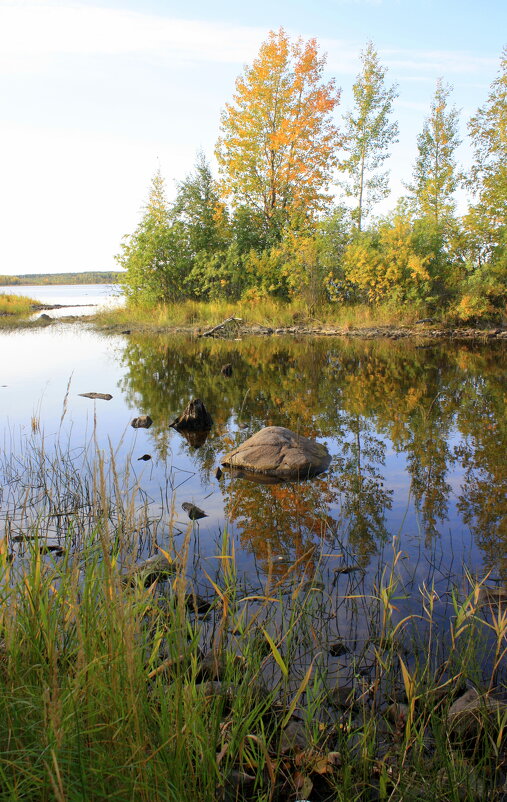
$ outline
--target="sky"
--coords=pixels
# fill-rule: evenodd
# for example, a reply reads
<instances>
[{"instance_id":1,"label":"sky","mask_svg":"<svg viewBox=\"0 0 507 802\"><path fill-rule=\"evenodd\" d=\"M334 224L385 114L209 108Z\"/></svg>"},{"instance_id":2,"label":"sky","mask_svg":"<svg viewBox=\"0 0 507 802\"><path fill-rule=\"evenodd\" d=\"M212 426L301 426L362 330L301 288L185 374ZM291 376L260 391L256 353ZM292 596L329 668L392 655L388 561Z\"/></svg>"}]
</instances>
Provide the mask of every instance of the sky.
<instances>
[{"instance_id":1,"label":"sky","mask_svg":"<svg viewBox=\"0 0 507 802\"><path fill-rule=\"evenodd\" d=\"M222 107L233 98L235 80L253 60L269 31L283 27L292 37L317 38L322 53L327 53L327 78L334 77L343 94L335 115L337 124L352 104L352 85L360 67L359 54L370 39L387 69L387 83L398 83L399 95L393 111L401 130L390 160L392 194L380 212L389 210L404 191L403 182L409 180L417 149L417 137L428 114L438 76L453 86L452 102L461 110L462 143L458 155L465 167L471 162L466 122L485 101L498 70L502 49L507 43L507 3L503 0L259 0L248 4L226 0L83 0L0 0L0 274L114 270L123 235L133 232L140 218L153 172L160 169L166 181L169 198L174 197L177 185L193 168L197 152L202 149L213 165Z\"/></svg>"}]
</instances>

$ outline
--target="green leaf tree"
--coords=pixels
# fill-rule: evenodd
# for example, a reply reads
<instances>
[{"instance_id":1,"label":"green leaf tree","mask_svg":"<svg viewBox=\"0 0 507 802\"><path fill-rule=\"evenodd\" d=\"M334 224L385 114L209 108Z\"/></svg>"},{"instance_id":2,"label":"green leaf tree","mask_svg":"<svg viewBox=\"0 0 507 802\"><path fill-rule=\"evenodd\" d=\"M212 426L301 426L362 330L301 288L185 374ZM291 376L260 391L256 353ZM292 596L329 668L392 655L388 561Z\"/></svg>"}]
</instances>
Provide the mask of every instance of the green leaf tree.
<instances>
[{"instance_id":1,"label":"green leaf tree","mask_svg":"<svg viewBox=\"0 0 507 802\"><path fill-rule=\"evenodd\" d=\"M388 178L389 173L380 169L389 155L389 147L398 140L398 123L391 120L393 102L398 95L396 84L388 88L385 83L386 69L380 64L377 52L371 41L361 54L362 69L353 86L355 106L345 117L345 133L342 145L348 157L340 163L340 170L347 173L348 177L343 183L347 195L355 200L354 216L357 229L361 231L364 217L369 213L374 205L389 194Z\"/></svg>"},{"instance_id":2,"label":"green leaf tree","mask_svg":"<svg viewBox=\"0 0 507 802\"><path fill-rule=\"evenodd\" d=\"M470 233L475 242L475 250L479 267L486 261L506 260L507 238L507 46L502 52L499 74L492 84L490 93L486 102L469 122L469 131L472 138L474 153L474 161L469 182L475 193L477 200L472 206L466 221Z\"/></svg>"},{"instance_id":3,"label":"green leaf tree","mask_svg":"<svg viewBox=\"0 0 507 802\"><path fill-rule=\"evenodd\" d=\"M212 300L224 295L230 295L235 278L233 269L235 262L227 258L227 251L231 244L232 232L226 208L220 197L217 184L213 177L211 168L204 155L201 151L197 157L194 169L179 185L175 203L171 211L172 225L178 225L183 237L181 251L188 264L185 281L185 288L188 295L203 300Z\"/></svg>"},{"instance_id":4,"label":"green leaf tree","mask_svg":"<svg viewBox=\"0 0 507 802\"><path fill-rule=\"evenodd\" d=\"M121 247L121 252L115 258L125 273L120 277L124 292L129 300L134 302L149 303L175 301L182 297L186 265L182 248L184 242L182 227L177 223L171 223L169 206L166 197L164 179L158 169L152 178L148 199L142 219L133 234L125 237Z\"/></svg>"},{"instance_id":5,"label":"green leaf tree","mask_svg":"<svg viewBox=\"0 0 507 802\"><path fill-rule=\"evenodd\" d=\"M185 229L191 254L196 255L200 252L214 253L222 250L227 246L230 235L227 212L223 203L220 199L217 183L213 177L211 168L203 152L199 152L193 171L179 184L175 203L170 215L181 222Z\"/></svg>"},{"instance_id":6,"label":"green leaf tree","mask_svg":"<svg viewBox=\"0 0 507 802\"><path fill-rule=\"evenodd\" d=\"M444 231L450 227L454 219L455 209L454 194L459 182L459 176L456 165L455 152L460 143L458 132L459 111L454 107L449 107L448 101L452 88L448 85L444 85L442 79L438 79L429 115L418 138L418 154L413 171L412 183L409 188L415 211L418 216L431 220L438 230Z\"/></svg>"}]
</instances>

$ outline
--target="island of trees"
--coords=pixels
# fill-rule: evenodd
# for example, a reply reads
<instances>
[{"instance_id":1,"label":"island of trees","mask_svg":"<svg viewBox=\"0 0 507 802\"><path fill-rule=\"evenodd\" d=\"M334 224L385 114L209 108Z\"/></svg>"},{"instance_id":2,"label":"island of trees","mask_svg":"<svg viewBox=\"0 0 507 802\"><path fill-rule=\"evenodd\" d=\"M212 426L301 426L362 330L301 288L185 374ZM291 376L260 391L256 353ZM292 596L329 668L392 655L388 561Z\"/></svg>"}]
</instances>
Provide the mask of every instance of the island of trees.
<instances>
[{"instance_id":1,"label":"island of trees","mask_svg":"<svg viewBox=\"0 0 507 802\"><path fill-rule=\"evenodd\" d=\"M119 280L120 273L116 271L89 271L85 272L43 274L22 274L14 276L10 276L0 275L0 286L8 286L31 285L35 286L44 285L63 285L110 284L116 284Z\"/></svg>"},{"instance_id":2,"label":"island of trees","mask_svg":"<svg viewBox=\"0 0 507 802\"><path fill-rule=\"evenodd\" d=\"M408 307L420 314L444 314L455 320L501 319L506 313L507 289L507 47L502 53L499 71L484 102L467 125L473 151L473 167L466 175L455 160L459 143L458 112L451 100L451 87L439 78L417 145L417 154L411 176L407 176L406 194L385 217L374 216L378 203L389 195L387 161L398 136L398 126L392 115L397 86L389 85L374 44L368 43L361 55L361 68L353 87L354 102L339 128L334 119L341 96L333 81L323 81L325 61L314 39L292 41L283 29L269 34L256 59L237 80L235 94L222 113L220 134L215 153L220 171L216 179L204 154L199 154L193 171L179 184L175 202L168 204L162 174L154 173L144 214L136 230L124 240L117 260L124 272L122 280L129 301L138 304L174 303L190 298L204 301L243 299L257 304L266 298L303 301L311 314L326 304ZM460 185L469 191L469 205L465 215L457 215L455 193Z\"/></svg>"}]
</instances>

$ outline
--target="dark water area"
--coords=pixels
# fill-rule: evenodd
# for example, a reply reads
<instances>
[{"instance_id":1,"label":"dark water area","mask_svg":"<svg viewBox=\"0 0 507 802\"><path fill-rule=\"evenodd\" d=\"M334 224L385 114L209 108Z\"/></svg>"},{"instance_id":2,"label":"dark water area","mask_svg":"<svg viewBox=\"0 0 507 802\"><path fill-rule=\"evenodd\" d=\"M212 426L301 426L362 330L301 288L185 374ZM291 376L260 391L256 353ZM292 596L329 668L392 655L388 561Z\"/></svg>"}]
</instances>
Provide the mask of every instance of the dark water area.
<instances>
[{"instance_id":1,"label":"dark water area","mask_svg":"<svg viewBox=\"0 0 507 802\"><path fill-rule=\"evenodd\" d=\"M56 443L65 444L58 459L84 473L95 443L127 491L147 510L152 525L139 551L153 551L154 542L178 550L191 526L189 573L209 592L209 578L215 575L226 532L229 549L234 548L238 582L247 593L260 592L268 576L279 583L295 560L322 589L324 607L342 636L345 626L362 630L364 611L351 622L354 595L376 596L384 572L396 553L399 616L414 611L422 588L433 586L441 605L451 585L464 583L464 567L480 579L491 571L491 582L507 583L507 351L503 343L471 344L343 340L336 338L248 338L236 341L146 335L104 336L85 326L58 325L45 330L1 333L0 416L4 431L0 476L2 495L1 516L4 524L16 503L30 442L44 440L46 471L53 471ZM312 480L274 485L214 475L223 454L266 425L281 425L325 443L333 458L328 471ZM215 423L204 443L196 448L169 426L192 398L202 398ZM202 520L191 523L181 505L191 501L208 513ZM154 424L148 429L133 429L129 422L138 414L149 414ZM111 401L85 399L78 394L93 391L113 394ZM41 514L35 496L31 501L34 517ZM221 367L232 364L232 376L222 376Z\"/></svg>"}]
</instances>

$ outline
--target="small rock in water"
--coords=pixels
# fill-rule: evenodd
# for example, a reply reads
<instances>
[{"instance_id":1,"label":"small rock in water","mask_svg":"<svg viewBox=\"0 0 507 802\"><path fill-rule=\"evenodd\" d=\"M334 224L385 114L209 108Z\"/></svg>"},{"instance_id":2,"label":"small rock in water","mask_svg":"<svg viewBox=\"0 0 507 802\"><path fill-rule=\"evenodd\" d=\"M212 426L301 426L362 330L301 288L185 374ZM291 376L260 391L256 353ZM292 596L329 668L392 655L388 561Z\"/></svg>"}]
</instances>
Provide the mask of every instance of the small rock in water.
<instances>
[{"instance_id":1,"label":"small rock in water","mask_svg":"<svg viewBox=\"0 0 507 802\"><path fill-rule=\"evenodd\" d=\"M57 556L62 556L65 554L65 550L61 546L54 544L46 544L39 547L39 551L41 555L50 553L54 553L56 557Z\"/></svg>"},{"instance_id":2,"label":"small rock in water","mask_svg":"<svg viewBox=\"0 0 507 802\"><path fill-rule=\"evenodd\" d=\"M123 582L130 584L134 582L136 577L140 576L146 588L158 580L163 580L167 579L168 575L175 573L179 570L181 564L176 560L169 560L164 554L159 553L134 565L122 575Z\"/></svg>"},{"instance_id":3,"label":"small rock in water","mask_svg":"<svg viewBox=\"0 0 507 802\"><path fill-rule=\"evenodd\" d=\"M334 569L334 574L342 574L346 575L354 572L361 571L363 570L357 566L340 566Z\"/></svg>"},{"instance_id":4,"label":"small rock in water","mask_svg":"<svg viewBox=\"0 0 507 802\"><path fill-rule=\"evenodd\" d=\"M331 691L329 699L330 703L335 707L342 709L352 708L355 703L355 692L353 687L349 686L337 686Z\"/></svg>"},{"instance_id":5,"label":"small rock in water","mask_svg":"<svg viewBox=\"0 0 507 802\"><path fill-rule=\"evenodd\" d=\"M474 688L470 688L452 704L448 711L447 730L452 739L470 743L480 739L490 737L497 738L501 721L505 719L507 705L485 693L481 694Z\"/></svg>"},{"instance_id":6,"label":"small rock in water","mask_svg":"<svg viewBox=\"0 0 507 802\"><path fill-rule=\"evenodd\" d=\"M83 393L79 394L79 396L88 398L93 399L110 400L114 397L112 395L107 393L93 392L89 392L87 393Z\"/></svg>"},{"instance_id":7,"label":"small rock in water","mask_svg":"<svg viewBox=\"0 0 507 802\"><path fill-rule=\"evenodd\" d=\"M151 455L147 454L145 454L140 457L139 457L137 461L148 461L152 459Z\"/></svg>"},{"instance_id":8,"label":"small rock in water","mask_svg":"<svg viewBox=\"0 0 507 802\"><path fill-rule=\"evenodd\" d=\"M490 587L482 585L479 591L479 603L495 605L507 604L507 590L502 587Z\"/></svg>"},{"instance_id":9,"label":"small rock in water","mask_svg":"<svg viewBox=\"0 0 507 802\"><path fill-rule=\"evenodd\" d=\"M139 428L148 428L152 425L153 421L149 415L143 415L133 419L131 422L131 426L136 429Z\"/></svg>"},{"instance_id":10,"label":"small rock in water","mask_svg":"<svg viewBox=\"0 0 507 802\"><path fill-rule=\"evenodd\" d=\"M340 641L333 644L329 648L329 654L334 657L338 657L348 653L351 651Z\"/></svg>"},{"instance_id":11,"label":"small rock in water","mask_svg":"<svg viewBox=\"0 0 507 802\"><path fill-rule=\"evenodd\" d=\"M219 480L222 478L223 474L223 472L220 467L217 467L215 474L216 479Z\"/></svg>"},{"instance_id":12,"label":"small rock in water","mask_svg":"<svg viewBox=\"0 0 507 802\"><path fill-rule=\"evenodd\" d=\"M50 321L54 320L53 319L52 317L45 313L44 313L39 316L39 320Z\"/></svg>"},{"instance_id":13,"label":"small rock in water","mask_svg":"<svg viewBox=\"0 0 507 802\"><path fill-rule=\"evenodd\" d=\"M203 510L199 508L195 505L189 502L182 503L182 508L186 511L188 515L191 520L198 520L208 516Z\"/></svg>"},{"instance_id":14,"label":"small rock in water","mask_svg":"<svg viewBox=\"0 0 507 802\"><path fill-rule=\"evenodd\" d=\"M213 422L203 402L199 399L194 399L189 402L183 413L170 424L170 427L174 428L178 431L201 431L211 429Z\"/></svg>"},{"instance_id":15,"label":"small rock in water","mask_svg":"<svg viewBox=\"0 0 507 802\"><path fill-rule=\"evenodd\" d=\"M325 585L322 581L313 579L305 582L302 588L303 592L308 592L312 590L319 591L325 591Z\"/></svg>"}]
</instances>

